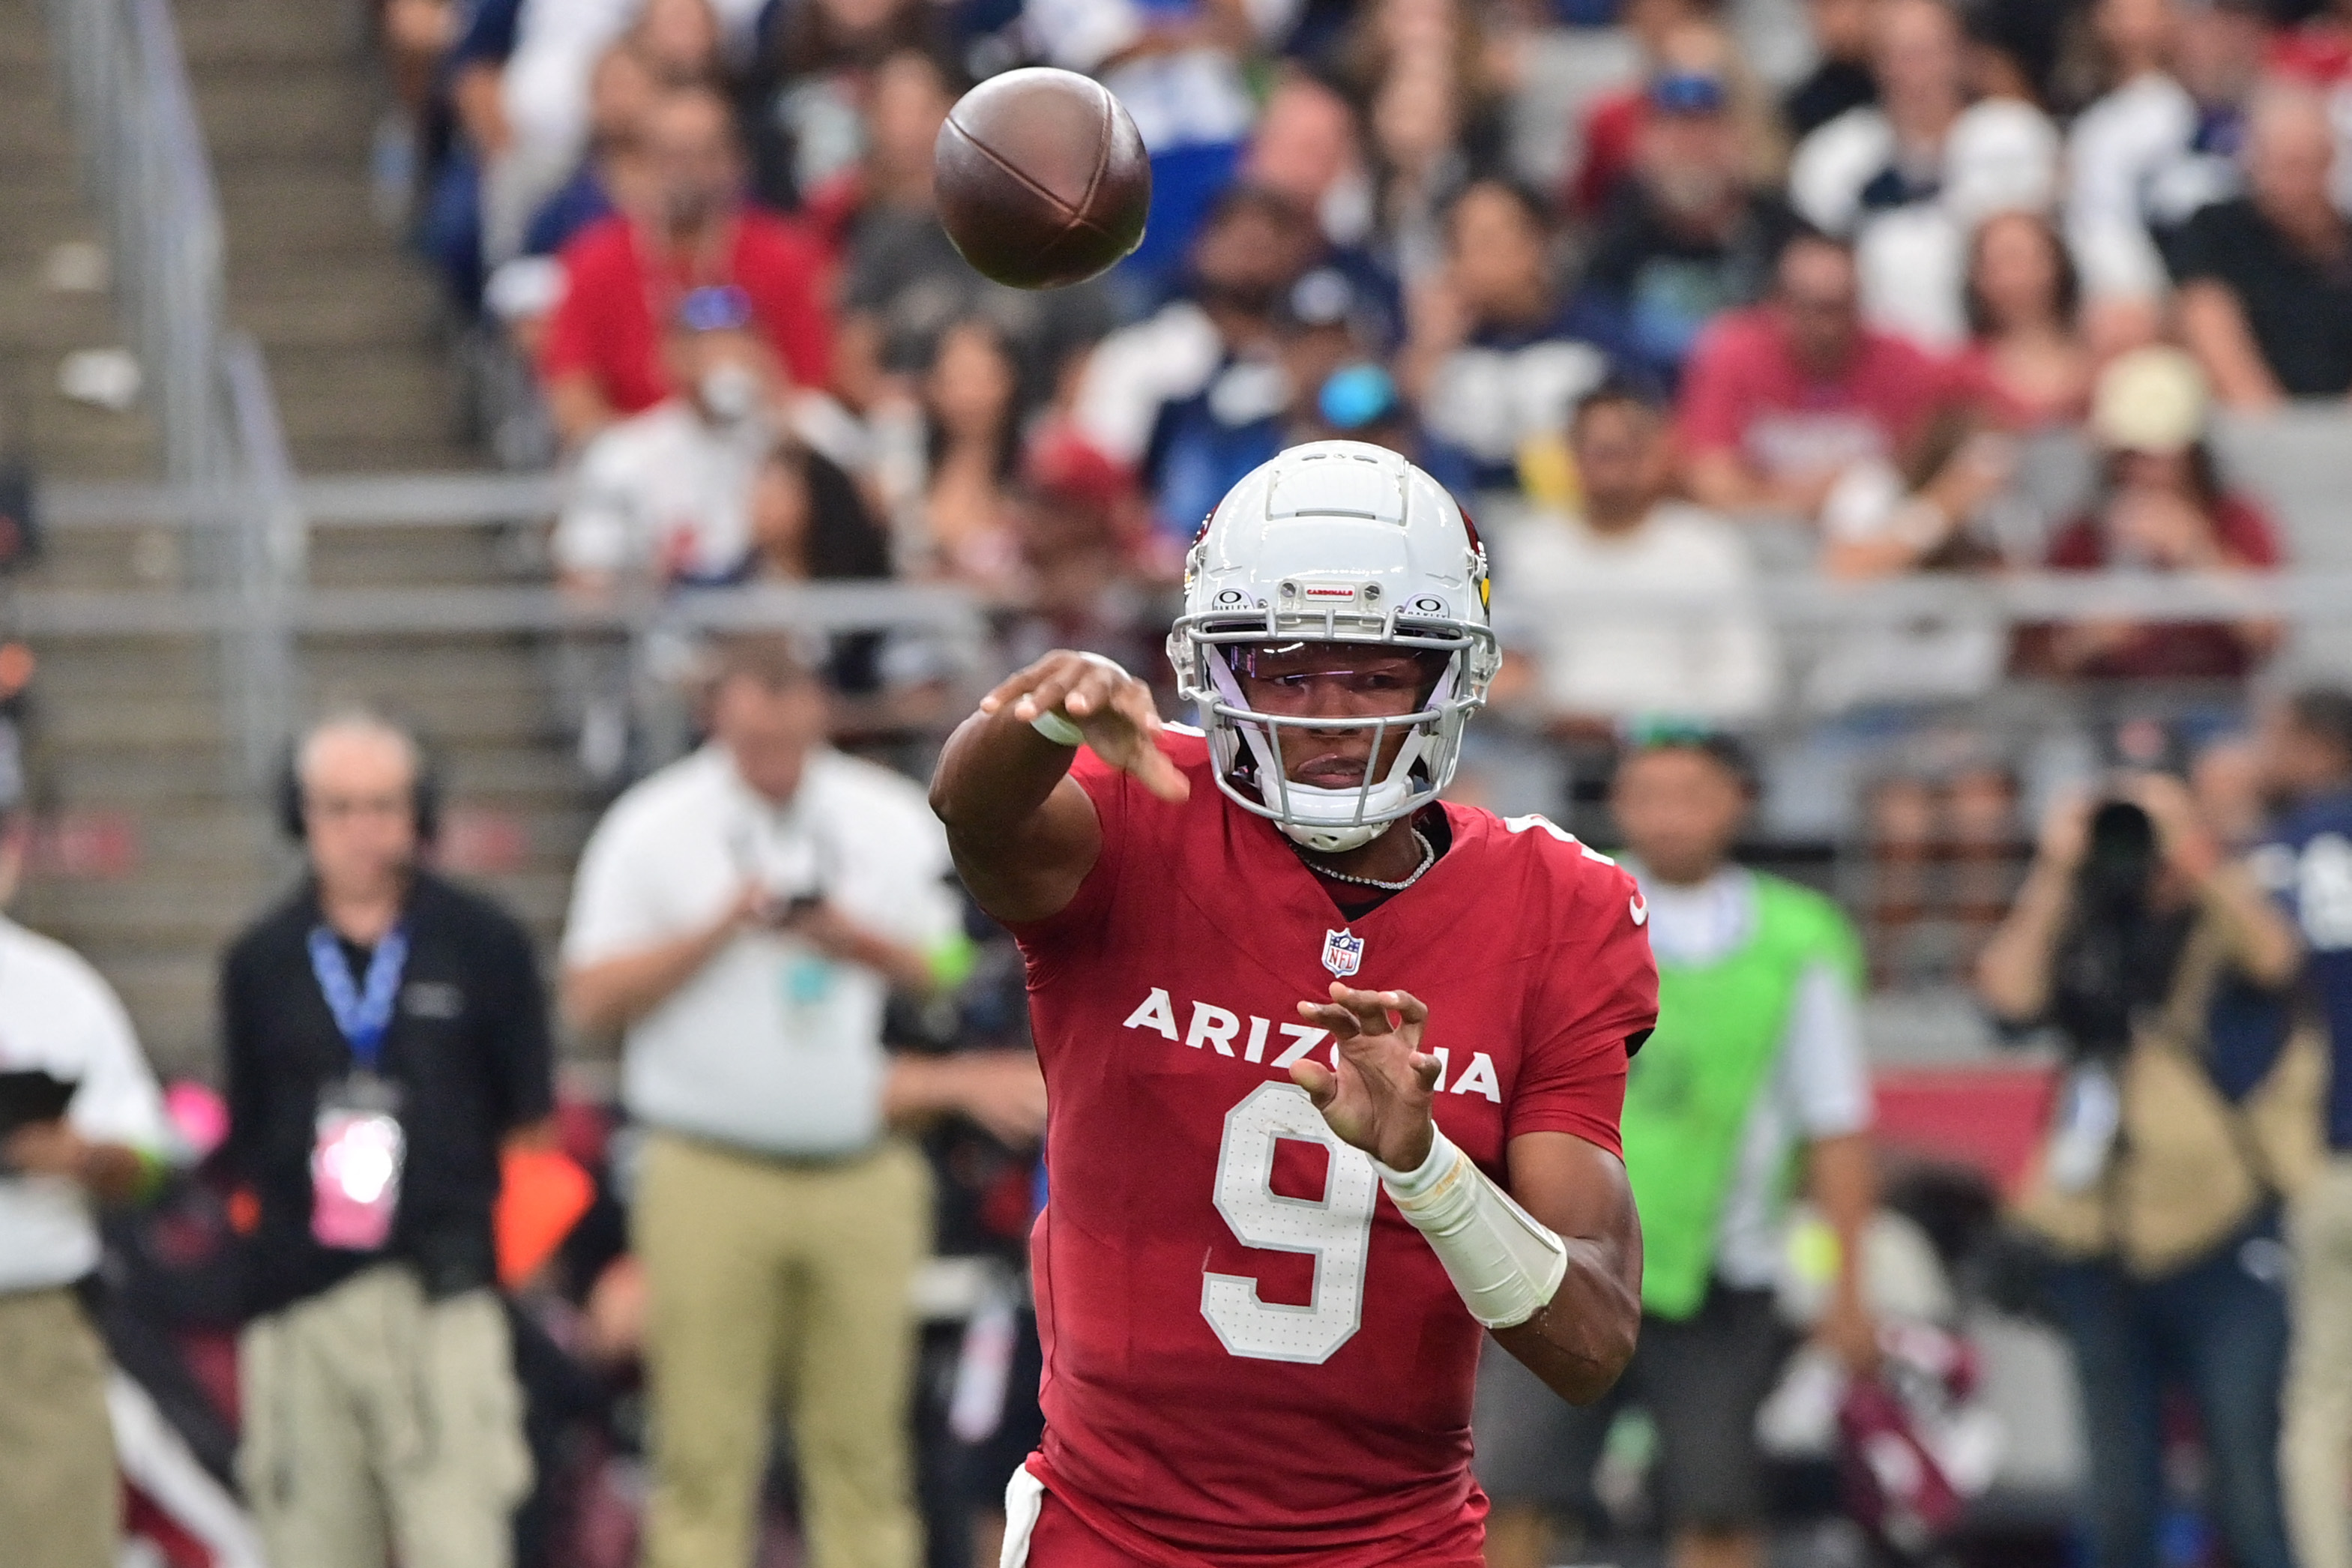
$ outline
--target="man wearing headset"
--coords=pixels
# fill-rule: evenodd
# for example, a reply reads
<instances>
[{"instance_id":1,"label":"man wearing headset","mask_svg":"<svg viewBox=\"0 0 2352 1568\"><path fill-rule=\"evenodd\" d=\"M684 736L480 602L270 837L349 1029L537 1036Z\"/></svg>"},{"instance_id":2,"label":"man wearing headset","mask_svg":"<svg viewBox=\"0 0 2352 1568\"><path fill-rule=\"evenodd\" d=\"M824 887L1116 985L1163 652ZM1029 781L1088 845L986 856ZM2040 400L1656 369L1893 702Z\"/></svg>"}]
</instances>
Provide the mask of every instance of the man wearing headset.
<instances>
[{"instance_id":1,"label":"man wearing headset","mask_svg":"<svg viewBox=\"0 0 2352 1568\"><path fill-rule=\"evenodd\" d=\"M1401 457L1354 442L1318 442L1283 453L1229 492L1193 546L1170 654L1203 731L1163 725L1142 682L1099 657L1055 652L1000 685L949 742L931 794L969 889L1022 942L1048 1101L1051 1195L1032 1242L1047 1432L1008 1492L1006 1568L1310 1562L1321 1568L1476 1568L1486 1504L1469 1471L1472 1390L1483 1330L1568 1399L1600 1395L1630 1357L1639 1317L1640 1238L1618 1142L1628 1056L1655 1023L1656 978L1633 879L1549 823L1441 804L1463 731L1497 667L1483 548L1445 491Z\"/></svg>"},{"instance_id":2,"label":"man wearing headset","mask_svg":"<svg viewBox=\"0 0 2352 1568\"><path fill-rule=\"evenodd\" d=\"M222 979L231 1169L258 1199L239 1364L244 1428L239 1475L273 1563L320 1567L502 1568L511 1558L511 1514L530 1477L503 1309L498 1298L491 1222L504 1142L539 1137L552 1100L545 998L528 938L509 914L418 863L436 825L434 778L415 738L377 715L352 710L318 723L295 748L283 793L284 826L302 842L310 875L231 947Z\"/></svg>"}]
</instances>

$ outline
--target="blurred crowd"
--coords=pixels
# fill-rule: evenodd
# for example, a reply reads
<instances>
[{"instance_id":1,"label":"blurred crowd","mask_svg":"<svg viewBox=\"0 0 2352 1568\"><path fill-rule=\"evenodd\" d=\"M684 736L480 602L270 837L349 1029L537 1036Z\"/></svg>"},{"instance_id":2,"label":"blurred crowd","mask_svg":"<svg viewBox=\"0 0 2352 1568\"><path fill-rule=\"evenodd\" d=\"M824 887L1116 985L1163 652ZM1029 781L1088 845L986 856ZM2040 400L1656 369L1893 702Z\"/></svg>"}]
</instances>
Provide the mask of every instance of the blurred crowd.
<instances>
[{"instance_id":1,"label":"blurred crowd","mask_svg":"<svg viewBox=\"0 0 2352 1568\"><path fill-rule=\"evenodd\" d=\"M1792 841L1872 839L1898 862L1919 831L2015 841L2054 765L1964 736L1926 779L1885 779L1884 715L1979 699L2022 680L2069 689L2195 689L2221 714L2283 644L2269 617L2013 625L1938 588L2030 570L2219 577L2279 571L2291 543L2263 476L2233 472L2215 445L2216 421L2352 394L2351 18L2300 0L1032 0L386 1L383 36L401 97L385 127L389 195L447 281L488 434L511 462L559 462L572 477L552 565L582 595L669 596L706 585L894 579L960 584L996 613L1012 653L1076 644L1156 671L1165 596L1193 530L1229 485L1286 443L1341 436L1405 449L1471 506L1491 545L1510 664L1474 779L1507 809L1596 810L1618 730L1657 714L1783 730L1766 759L1768 829ZM1145 246L1101 280L1041 296L990 284L963 265L934 216L930 149L949 106L974 78L1028 60L1097 73L1136 116L1156 181ZM937 716L940 653L903 637L836 643L834 675L883 729ZM616 782L668 752L610 669L574 680L584 761ZM1913 610L1790 628L1767 597L1786 581L1916 588Z\"/></svg>"}]
</instances>

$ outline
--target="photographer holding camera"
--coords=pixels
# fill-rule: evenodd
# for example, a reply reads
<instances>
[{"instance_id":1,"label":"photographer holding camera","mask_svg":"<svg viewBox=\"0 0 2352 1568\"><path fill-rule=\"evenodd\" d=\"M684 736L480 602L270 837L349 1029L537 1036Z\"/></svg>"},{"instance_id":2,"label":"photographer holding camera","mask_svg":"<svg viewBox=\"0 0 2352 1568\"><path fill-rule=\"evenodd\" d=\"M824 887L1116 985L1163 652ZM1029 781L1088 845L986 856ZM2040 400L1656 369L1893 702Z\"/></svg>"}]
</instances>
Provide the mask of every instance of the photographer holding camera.
<instances>
[{"instance_id":1,"label":"photographer holding camera","mask_svg":"<svg viewBox=\"0 0 2352 1568\"><path fill-rule=\"evenodd\" d=\"M1044 1087L1033 1057L1011 1051L933 1058L888 1054L881 1036L887 994L951 994L971 966L943 833L915 783L826 748L827 694L782 636L742 636L721 644L709 700L711 742L631 788L599 824L582 858L563 946L562 1004L583 1031L625 1033L622 1098L647 1135L632 1196L631 1235L647 1282L646 1368L654 1429L645 1562L652 1568L749 1561L772 1406L787 1399L814 1568L915 1568L922 1551L907 1447L915 1329L908 1287L931 1236L930 1169L895 1128L932 1114L961 1111L1010 1142L1034 1142L1044 1127Z\"/></svg>"},{"instance_id":2,"label":"photographer holding camera","mask_svg":"<svg viewBox=\"0 0 2352 1568\"><path fill-rule=\"evenodd\" d=\"M2069 1052L2046 1145L2013 1216L2047 1254L2046 1295L2078 1363L2091 1460L2090 1503L2095 1568L2156 1568L2162 1499L2161 1410L2167 1382L2179 1376L2199 1412L2210 1465L2210 1510L2239 1568L2289 1568L2276 1463L2279 1395L2287 1335L2284 1249L2277 1240L2276 1200L2295 1180L2315 1141L2316 1058L2234 1023L2297 981L2303 952L2295 931L2243 868L2228 860L2179 780L2146 773L2118 777L2099 799L2065 801L2049 815L2025 888L1978 963L1979 993L2005 1025L2055 1026Z\"/></svg>"}]
</instances>

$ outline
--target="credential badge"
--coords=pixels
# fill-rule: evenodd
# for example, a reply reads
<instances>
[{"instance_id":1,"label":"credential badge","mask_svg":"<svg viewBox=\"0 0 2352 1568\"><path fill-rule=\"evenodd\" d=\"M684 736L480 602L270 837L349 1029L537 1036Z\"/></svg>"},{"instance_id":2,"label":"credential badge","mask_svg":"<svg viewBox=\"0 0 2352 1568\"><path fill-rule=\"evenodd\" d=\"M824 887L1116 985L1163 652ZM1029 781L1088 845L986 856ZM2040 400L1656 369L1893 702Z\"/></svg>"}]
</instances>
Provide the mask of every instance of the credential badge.
<instances>
[{"instance_id":1,"label":"credential badge","mask_svg":"<svg viewBox=\"0 0 2352 1568\"><path fill-rule=\"evenodd\" d=\"M1322 963L1335 977L1345 978L1354 975L1360 968L1364 948L1364 940L1345 930L1327 931L1322 955Z\"/></svg>"}]
</instances>

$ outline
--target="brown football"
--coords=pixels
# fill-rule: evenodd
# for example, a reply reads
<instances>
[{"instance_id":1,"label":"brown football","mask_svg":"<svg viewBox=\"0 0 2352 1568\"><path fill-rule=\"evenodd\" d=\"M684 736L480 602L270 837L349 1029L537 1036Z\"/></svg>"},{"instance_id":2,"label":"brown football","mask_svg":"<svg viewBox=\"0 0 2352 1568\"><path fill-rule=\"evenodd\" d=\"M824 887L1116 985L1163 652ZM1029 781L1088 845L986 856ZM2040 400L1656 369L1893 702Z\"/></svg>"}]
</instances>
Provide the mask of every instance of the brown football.
<instances>
[{"instance_id":1,"label":"brown football","mask_svg":"<svg viewBox=\"0 0 2352 1568\"><path fill-rule=\"evenodd\" d=\"M1152 180L1146 151L1132 120L1112 94L1088 77L1060 69L1027 67L990 78L966 93L951 110L937 139L934 180L939 216L960 253L980 273L1006 285L1032 289L1062 287L1098 276L1135 249L1143 237Z\"/></svg>"}]
</instances>

